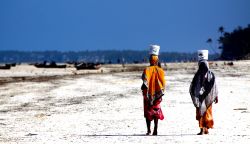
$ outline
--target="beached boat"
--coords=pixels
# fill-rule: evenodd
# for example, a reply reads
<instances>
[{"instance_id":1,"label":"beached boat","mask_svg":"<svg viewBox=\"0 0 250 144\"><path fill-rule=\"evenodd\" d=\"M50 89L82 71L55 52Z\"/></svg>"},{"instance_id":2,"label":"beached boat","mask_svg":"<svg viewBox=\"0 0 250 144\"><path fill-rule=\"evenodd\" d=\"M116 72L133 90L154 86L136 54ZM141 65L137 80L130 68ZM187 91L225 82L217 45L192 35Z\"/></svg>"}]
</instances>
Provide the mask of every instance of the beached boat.
<instances>
[{"instance_id":1,"label":"beached boat","mask_svg":"<svg viewBox=\"0 0 250 144\"><path fill-rule=\"evenodd\" d=\"M66 65L58 65L54 62L52 61L51 63L47 63L45 60L43 63L38 63L34 64L35 67L40 68L66 68Z\"/></svg>"},{"instance_id":2,"label":"beached boat","mask_svg":"<svg viewBox=\"0 0 250 144\"><path fill-rule=\"evenodd\" d=\"M100 69L101 68L101 64L99 63L86 63L82 62L84 63L75 64L75 68L78 70L91 69Z\"/></svg>"},{"instance_id":3,"label":"beached boat","mask_svg":"<svg viewBox=\"0 0 250 144\"><path fill-rule=\"evenodd\" d=\"M11 68L11 65L10 64L6 64L4 65L0 65L0 69L5 69L6 70Z\"/></svg>"}]
</instances>

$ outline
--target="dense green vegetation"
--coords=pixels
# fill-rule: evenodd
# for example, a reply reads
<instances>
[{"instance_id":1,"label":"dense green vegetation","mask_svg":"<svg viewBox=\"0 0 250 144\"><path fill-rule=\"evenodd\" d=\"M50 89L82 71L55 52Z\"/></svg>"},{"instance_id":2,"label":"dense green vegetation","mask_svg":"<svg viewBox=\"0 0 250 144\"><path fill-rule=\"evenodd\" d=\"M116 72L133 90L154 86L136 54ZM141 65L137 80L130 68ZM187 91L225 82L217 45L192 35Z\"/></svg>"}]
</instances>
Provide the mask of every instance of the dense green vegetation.
<instances>
[{"instance_id":1,"label":"dense green vegetation","mask_svg":"<svg viewBox=\"0 0 250 144\"><path fill-rule=\"evenodd\" d=\"M238 59L236 60L243 59L250 59L250 25L247 25L249 26L245 28L239 27L234 30L234 31L230 33L222 31L223 34L224 35L219 38L219 42L221 45L220 49L221 48L222 49L221 58L224 59Z\"/></svg>"},{"instance_id":2,"label":"dense green vegetation","mask_svg":"<svg viewBox=\"0 0 250 144\"><path fill-rule=\"evenodd\" d=\"M219 45L219 49L221 49L221 54L220 59L225 60L239 60L250 59L250 24L245 28L243 28L239 26L232 32L225 32L224 28L223 26L219 27L218 32L222 33L218 40ZM213 41L210 37L207 41L207 43L212 44L213 42Z\"/></svg>"}]
</instances>

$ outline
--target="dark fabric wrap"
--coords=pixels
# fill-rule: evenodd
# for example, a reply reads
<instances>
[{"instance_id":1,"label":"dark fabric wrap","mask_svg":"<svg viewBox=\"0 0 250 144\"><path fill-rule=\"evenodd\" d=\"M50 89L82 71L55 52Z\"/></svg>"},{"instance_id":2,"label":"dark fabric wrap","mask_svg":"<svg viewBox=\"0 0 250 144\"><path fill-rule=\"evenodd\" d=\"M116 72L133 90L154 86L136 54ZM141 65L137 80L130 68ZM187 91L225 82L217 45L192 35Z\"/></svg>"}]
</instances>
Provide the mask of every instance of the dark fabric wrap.
<instances>
[{"instance_id":1,"label":"dark fabric wrap","mask_svg":"<svg viewBox=\"0 0 250 144\"><path fill-rule=\"evenodd\" d=\"M206 63L202 64L202 62L199 66L199 70L196 73L191 83L189 90L192 100L193 103L195 107L199 108L200 114L202 117L204 113L205 113L207 109L215 100L218 95L218 92L216 83L216 79L214 73L208 69L208 64Z\"/></svg>"}]
</instances>

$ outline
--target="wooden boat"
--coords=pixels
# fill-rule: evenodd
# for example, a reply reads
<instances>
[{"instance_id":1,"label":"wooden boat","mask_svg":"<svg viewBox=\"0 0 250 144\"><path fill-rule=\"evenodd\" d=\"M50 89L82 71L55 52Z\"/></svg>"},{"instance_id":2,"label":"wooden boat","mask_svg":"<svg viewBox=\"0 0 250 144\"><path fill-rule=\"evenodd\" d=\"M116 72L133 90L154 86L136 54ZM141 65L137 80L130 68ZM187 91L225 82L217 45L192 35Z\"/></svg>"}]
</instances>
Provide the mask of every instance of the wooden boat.
<instances>
[{"instance_id":1,"label":"wooden boat","mask_svg":"<svg viewBox=\"0 0 250 144\"><path fill-rule=\"evenodd\" d=\"M101 68L101 64L99 63L86 63L82 62L84 63L75 64L75 68L78 70L91 69L100 69Z\"/></svg>"},{"instance_id":2,"label":"wooden boat","mask_svg":"<svg viewBox=\"0 0 250 144\"><path fill-rule=\"evenodd\" d=\"M50 63L48 65L46 61L42 62L44 63L38 63L34 64L35 67L40 68L66 68L66 65L58 65L54 62L53 61Z\"/></svg>"},{"instance_id":3,"label":"wooden boat","mask_svg":"<svg viewBox=\"0 0 250 144\"><path fill-rule=\"evenodd\" d=\"M2 69L6 70L11 68L11 65L10 64L6 64L4 65L0 65L0 69Z\"/></svg>"}]
</instances>

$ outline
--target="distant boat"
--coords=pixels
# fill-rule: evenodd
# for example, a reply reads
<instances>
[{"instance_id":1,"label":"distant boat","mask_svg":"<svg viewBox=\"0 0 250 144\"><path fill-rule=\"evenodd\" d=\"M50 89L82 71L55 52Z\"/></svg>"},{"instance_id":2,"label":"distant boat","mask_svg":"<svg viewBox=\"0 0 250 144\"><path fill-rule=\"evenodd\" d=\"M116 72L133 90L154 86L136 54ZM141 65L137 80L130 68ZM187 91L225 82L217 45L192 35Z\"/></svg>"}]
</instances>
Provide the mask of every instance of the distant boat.
<instances>
[{"instance_id":1,"label":"distant boat","mask_svg":"<svg viewBox=\"0 0 250 144\"><path fill-rule=\"evenodd\" d=\"M9 64L5 64L4 66L0 65L0 69L5 69L6 70L11 68L11 65Z\"/></svg>"},{"instance_id":2,"label":"distant boat","mask_svg":"<svg viewBox=\"0 0 250 144\"><path fill-rule=\"evenodd\" d=\"M45 61L42 63L38 63L34 64L35 67L40 68L66 68L66 65L58 65L53 61L50 63L49 64Z\"/></svg>"},{"instance_id":3,"label":"distant boat","mask_svg":"<svg viewBox=\"0 0 250 144\"><path fill-rule=\"evenodd\" d=\"M11 63L11 65L10 63L11 67L15 67L16 65L16 63Z\"/></svg>"},{"instance_id":4,"label":"distant boat","mask_svg":"<svg viewBox=\"0 0 250 144\"><path fill-rule=\"evenodd\" d=\"M83 63L75 64L75 68L78 70L91 69L100 69L101 68L101 64L99 63L87 63L81 62Z\"/></svg>"}]
</instances>

